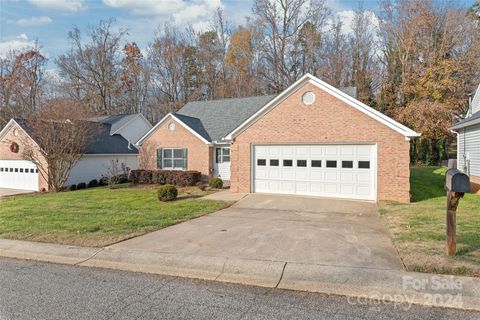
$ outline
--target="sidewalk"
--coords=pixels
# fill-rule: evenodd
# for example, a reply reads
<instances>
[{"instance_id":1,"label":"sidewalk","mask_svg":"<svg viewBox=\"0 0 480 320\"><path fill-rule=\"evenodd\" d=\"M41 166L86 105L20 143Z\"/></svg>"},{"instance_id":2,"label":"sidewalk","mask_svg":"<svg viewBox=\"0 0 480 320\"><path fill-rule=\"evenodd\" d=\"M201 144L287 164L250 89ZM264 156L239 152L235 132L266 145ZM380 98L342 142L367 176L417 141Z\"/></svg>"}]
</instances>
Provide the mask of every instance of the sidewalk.
<instances>
[{"instance_id":1,"label":"sidewalk","mask_svg":"<svg viewBox=\"0 0 480 320\"><path fill-rule=\"evenodd\" d=\"M171 254L137 250L122 250L110 248L91 248L11 240L0 239L0 257L23 259L90 267L108 268L129 271L203 279L274 288L314 292L348 296L350 303L377 305L381 303L415 304L480 311L480 279L467 277L449 276L370 268L354 268L292 263L281 261L238 259L208 256Z\"/></svg>"}]
</instances>

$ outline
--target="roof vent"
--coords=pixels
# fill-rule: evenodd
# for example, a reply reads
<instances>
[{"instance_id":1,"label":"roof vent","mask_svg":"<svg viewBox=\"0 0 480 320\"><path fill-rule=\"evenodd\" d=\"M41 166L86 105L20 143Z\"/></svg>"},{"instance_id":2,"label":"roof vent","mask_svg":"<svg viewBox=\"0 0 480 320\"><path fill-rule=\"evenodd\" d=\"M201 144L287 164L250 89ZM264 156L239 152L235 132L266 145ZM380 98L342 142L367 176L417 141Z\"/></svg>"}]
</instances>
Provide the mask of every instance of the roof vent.
<instances>
[{"instance_id":1,"label":"roof vent","mask_svg":"<svg viewBox=\"0 0 480 320\"><path fill-rule=\"evenodd\" d=\"M302 97L302 100L305 105L310 105L314 103L315 99L315 94L313 92L309 91L309 92L304 93Z\"/></svg>"}]
</instances>

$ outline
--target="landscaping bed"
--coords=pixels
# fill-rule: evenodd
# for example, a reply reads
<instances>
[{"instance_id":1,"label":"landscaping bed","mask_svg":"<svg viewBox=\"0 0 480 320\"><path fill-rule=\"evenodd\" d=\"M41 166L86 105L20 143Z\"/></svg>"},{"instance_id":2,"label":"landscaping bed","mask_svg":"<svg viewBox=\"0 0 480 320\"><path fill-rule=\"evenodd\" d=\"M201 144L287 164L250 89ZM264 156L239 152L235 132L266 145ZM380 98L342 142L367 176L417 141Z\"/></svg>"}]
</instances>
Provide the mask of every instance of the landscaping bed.
<instances>
[{"instance_id":1,"label":"landscaping bed","mask_svg":"<svg viewBox=\"0 0 480 320\"><path fill-rule=\"evenodd\" d=\"M201 199L209 193L194 187L178 188L178 200L167 202L159 202L157 196L157 186L139 186L131 187L126 185L115 189L104 187L68 192L22 195L0 199L0 237L4 238L46 242L85 246L103 246L166 227L219 210L228 206L226 202Z\"/></svg>"},{"instance_id":2,"label":"landscaping bed","mask_svg":"<svg viewBox=\"0 0 480 320\"><path fill-rule=\"evenodd\" d=\"M393 240L408 271L426 272L461 275L480 276L480 195L467 194L460 201L457 212L457 255L453 257L446 256L445 223L445 217L446 193L444 189L444 183L446 168L432 167L411 168L411 184L412 204L403 204L392 202L383 202L379 204L381 214L388 227L393 235Z\"/></svg>"}]
</instances>

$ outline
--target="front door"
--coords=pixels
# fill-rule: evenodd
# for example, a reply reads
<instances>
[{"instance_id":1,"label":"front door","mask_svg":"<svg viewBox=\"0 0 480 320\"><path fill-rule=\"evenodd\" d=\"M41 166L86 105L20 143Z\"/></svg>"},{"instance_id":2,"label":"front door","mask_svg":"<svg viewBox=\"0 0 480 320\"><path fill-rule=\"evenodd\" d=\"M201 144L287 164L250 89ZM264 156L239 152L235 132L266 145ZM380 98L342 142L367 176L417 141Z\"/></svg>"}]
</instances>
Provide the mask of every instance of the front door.
<instances>
[{"instance_id":1,"label":"front door","mask_svg":"<svg viewBox=\"0 0 480 320\"><path fill-rule=\"evenodd\" d=\"M223 180L230 180L230 147L216 147L215 150L214 173L215 176L220 178Z\"/></svg>"}]
</instances>

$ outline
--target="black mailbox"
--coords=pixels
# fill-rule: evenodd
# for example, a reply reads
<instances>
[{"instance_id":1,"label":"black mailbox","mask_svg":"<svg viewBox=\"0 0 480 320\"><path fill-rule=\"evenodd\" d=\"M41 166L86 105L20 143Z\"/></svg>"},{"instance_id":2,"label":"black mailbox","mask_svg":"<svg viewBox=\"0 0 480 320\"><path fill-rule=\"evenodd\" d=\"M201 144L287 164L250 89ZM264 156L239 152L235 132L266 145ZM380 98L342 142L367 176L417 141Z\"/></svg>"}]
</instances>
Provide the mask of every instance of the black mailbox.
<instances>
[{"instance_id":1,"label":"black mailbox","mask_svg":"<svg viewBox=\"0 0 480 320\"><path fill-rule=\"evenodd\" d=\"M457 169L448 169L446 173L445 185L445 189L448 191L452 192L465 193L469 193L470 191L470 183L468 175L465 174Z\"/></svg>"}]
</instances>

